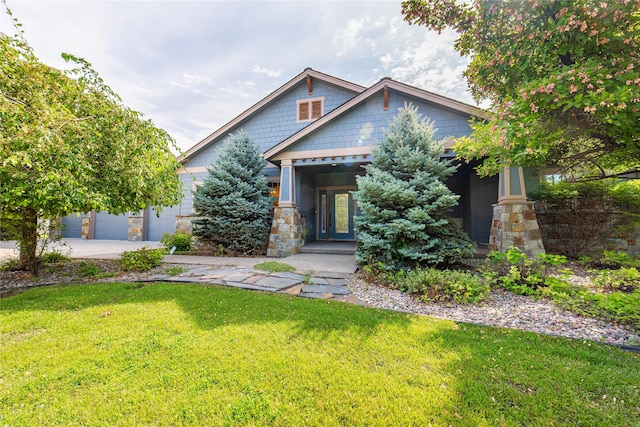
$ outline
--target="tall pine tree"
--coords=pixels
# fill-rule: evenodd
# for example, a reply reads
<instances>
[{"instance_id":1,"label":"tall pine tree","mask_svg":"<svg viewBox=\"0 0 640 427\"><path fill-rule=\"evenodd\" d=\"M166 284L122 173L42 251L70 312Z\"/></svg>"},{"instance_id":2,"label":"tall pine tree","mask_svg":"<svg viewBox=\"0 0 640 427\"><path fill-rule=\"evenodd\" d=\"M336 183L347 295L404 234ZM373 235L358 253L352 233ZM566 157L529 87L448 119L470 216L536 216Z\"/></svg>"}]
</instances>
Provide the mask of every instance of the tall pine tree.
<instances>
[{"instance_id":1,"label":"tall pine tree","mask_svg":"<svg viewBox=\"0 0 640 427\"><path fill-rule=\"evenodd\" d=\"M473 255L473 245L458 223L446 215L458 202L458 197L446 187L444 180L457 170L450 160L441 159L444 148L443 143L433 141L435 131L431 122L422 119L415 107L406 104L384 133L384 139L372 152L373 161L366 168L367 175L357 178L358 190L353 193L362 214L354 219L359 239L356 258L359 264L380 264L387 269L401 269L443 265Z\"/></svg>"},{"instance_id":2,"label":"tall pine tree","mask_svg":"<svg viewBox=\"0 0 640 427\"><path fill-rule=\"evenodd\" d=\"M197 216L202 217L193 221L193 233L203 242L217 247L221 244L226 253L239 254L254 254L261 251L266 241L271 218L271 209L274 199L269 196L268 185L262 171L267 162L261 157L257 148L247 133L242 130L229 136L224 147L210 168L207 176L193 194L193 205Z\"/></svg>"}]
</instances>

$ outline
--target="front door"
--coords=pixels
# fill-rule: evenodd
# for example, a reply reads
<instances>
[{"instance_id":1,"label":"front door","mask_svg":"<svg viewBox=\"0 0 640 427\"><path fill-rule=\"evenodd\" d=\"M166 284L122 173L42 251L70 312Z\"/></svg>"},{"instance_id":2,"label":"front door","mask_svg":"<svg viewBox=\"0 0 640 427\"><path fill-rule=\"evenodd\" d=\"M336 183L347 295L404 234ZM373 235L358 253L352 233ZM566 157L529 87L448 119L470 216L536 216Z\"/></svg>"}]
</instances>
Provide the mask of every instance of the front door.
<instances>
[{"instance_id":1,"label":"front door","mask_svg":"<svg viewBox=\"0 0 640 427\"><path fill-rule=\"evenodd\" d=\"M351 194L349 190L323 190L319 192L319 239L328 240L355 240L354 223L355 205Z\"/></svg>"}]
</instances>

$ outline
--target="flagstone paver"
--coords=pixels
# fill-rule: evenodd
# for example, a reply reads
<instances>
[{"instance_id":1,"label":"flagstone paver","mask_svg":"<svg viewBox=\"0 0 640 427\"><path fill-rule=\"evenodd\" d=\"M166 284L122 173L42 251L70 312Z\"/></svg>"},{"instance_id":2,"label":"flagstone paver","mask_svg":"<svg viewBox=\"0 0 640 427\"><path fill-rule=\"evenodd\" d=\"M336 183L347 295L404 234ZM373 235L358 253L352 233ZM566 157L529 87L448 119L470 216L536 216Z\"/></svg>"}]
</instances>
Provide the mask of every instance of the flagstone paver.
<instances>
[{"instance_id":1,"label":"flagstone paver","mask_svg":"<svg viewBox=\"0 0 640 427\"><path fill-rule=\"evenodd\" d=\"M316 285L327 285L329 284L326 278L320 277L311 277L310 279L310 283Z\"/></svg>"},{"instance_id":2,"label":"flagstone paver","mask_svg":"<svg viewBox=\"0 0 640 427\"><path fill-rule=\"evenodd\" d=\"M272 277L283 278L294 280L298 280L296 281L303 282L305 279L305 275L300 274L296 273L286 272L275 272L277 273L272 273L268 276Z\"/></svg>"},{"instance_id":3,"label":"flagstone paver","mask_svg":"<svg viewBox=\"0 0 640 427\"><path fill-rule=\"evenodd\" d=\"M224 280L227 282L243 282L248 279L255 275L251 273L237 273L225 277Z\"/></svg>"},{"instance_id":4,"label":"flagstone paver","mask_svg":"<svg viewBox=\"0 0 640 427\"><path fill-rule=\"evenodd\" d=\"M213 284L250 290L282 293L297 296L318 299L326 299L349 302L359 304L366 304L351 294L346 282L350 275L341 273L313 273L312 275L288 272L270 273L245 267L216 267L197 265L177 275L171 276L164 274L157 274L140 279L139 281L159 281L181 283Z\"/></svg>"},{"instance_id":5,"label":"flagstone paver","mask_svg":"<svg viewBox=\"0 0 640 427\"><path fill-rule=\"evenodd\" d=\"M273 288L279 291L285 289L289 288L301 283L303 281L293 279L274 277L268 276L254 283L257 285L265 287Z\"/></svg>"},{"instance_id":6,"label":"flagstone paver","mask_svg":"<svg viewBox=\"0 0 640 427\"><path fill-rule=\"evenodd\" d=\"M308 286L303 286L302 291L304 293L321 293L319 294L330 293L336 295L347 295L351 293L349 289L346 285L341 286L331 285L306 285Z\"/></svg>"}]
</instances>

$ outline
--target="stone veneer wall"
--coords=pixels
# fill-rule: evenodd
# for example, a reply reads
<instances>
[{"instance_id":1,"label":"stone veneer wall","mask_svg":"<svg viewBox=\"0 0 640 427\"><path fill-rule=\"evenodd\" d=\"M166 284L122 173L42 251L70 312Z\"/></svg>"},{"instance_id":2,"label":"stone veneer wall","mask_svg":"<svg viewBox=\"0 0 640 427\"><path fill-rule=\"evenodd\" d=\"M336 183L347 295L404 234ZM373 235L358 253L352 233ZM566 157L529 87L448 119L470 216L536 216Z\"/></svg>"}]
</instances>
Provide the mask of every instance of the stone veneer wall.
<instances>
[{"instance_id":1,"label":"stone veneer wall","mask_svg":"<svg viewBox=\"0 0 640 427\"><path fill-rule=\"evenodd\" d=\"M193 234L193 227L192 220L202 218L191 215L187 215L183 216L176 215L176 220L175 233Z\"/></svg>"},{"instance_id":2,"label":"stone veneer wall","mask_svg":"<svg viewBox=\"0 0 640 427\"><path fill-rule=\"evenodd\" d=\"M635 229L616 233L605 240L602 245L598 245L591 249L590 253L599 253L603 250L615 250L621 252L625 252L629 254L640 254L640 225ZM542 233L544 244L549 251L555 252L559 252L558 248L562 247L562 245L566 245L566 240L556 232L554 233L553 229L546 219L546 214L542 204L536 202L536 214L539 219L540 228Z\"/></svg>"},{"instance_id":3,"label":"stone veneer wall","mask_svg":"<svg viewBox=\"0 0 640 427\"><path fill-rule=\"evenodd\" d=\"M534 256L540 253L545 253L543 242L537 219L533 202L511 202L507 203L499 203L493 205L493 217L490 235L489 250L505 251L514 246L520 248L529 256Z\"/></svg>"},{"instance_id":4,"label":"stone veneer wall","mask_svg":"<svg viewBox=\"0 0 640 427\"><path fill-rule=\"evenodd\" d=\"M81 238L86 240L91 238L91 217L89 216L83 216L82 218L81 233Z\"/></svg>"},{"instance_id":5,"label":"stone veneer wall","mask_svg":"<svg viewBox=\"0 0 640 427\"><path fill-rule=\"evenodd\" d=\"M271 231L269 237L267 252L267 257L284 257L298 253L298 248L304 245L303 230L300 219L299 209L295 207L275 207Z\"/></svg>"},{"instance_id":6,"label":"stone veneer wall","mask_svg":"<svg viewBox=\"0 0 640 427\"><path fill-rule=\"evenodd\" d=\"M128 241L132 241L139 242L143 241L143 235L144 217L140 215L130 215L128 218Z\"/></svg>"},{"instance_id":7,"label":"stone veneer wall","mask_svg":"<svg viewBox=\"0 0 640 427\"><path fill-rule=\"evenodd\" d=\"M614 250L624 252L631 254L640 254L640 227L637 227L635 230L619 234L611 237L604 242L604 247L601 249Z\"/></svg>"}]
</instances>

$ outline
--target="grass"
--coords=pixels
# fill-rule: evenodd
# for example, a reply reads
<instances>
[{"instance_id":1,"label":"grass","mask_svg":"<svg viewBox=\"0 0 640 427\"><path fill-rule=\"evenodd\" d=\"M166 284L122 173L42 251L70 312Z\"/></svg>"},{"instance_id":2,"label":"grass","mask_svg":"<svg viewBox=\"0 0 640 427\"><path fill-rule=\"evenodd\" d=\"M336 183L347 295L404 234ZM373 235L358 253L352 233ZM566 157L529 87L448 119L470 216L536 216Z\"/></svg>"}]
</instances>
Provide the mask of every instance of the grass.
<instances>
[{"instance_id":1,"label":"grass","mask_svg":"<svg viewBox=\"0 0 640 427\"><path fill-rule=\"evenodd\" d=\"M180 266L173 266L165 269L165 273L169 276L175 276L185 272L189 270L188 269L184 267Z\"/></svg>"},{"instance_id":2,"label":"grass","mask_svg":"<svg viewBox=\"0 0 640 427\"><path fill-rule=\"evenodd\" d=\"M293 272L297 269L289 264L272 261L267 262L263 262L255 265L254 269L265 271L270 273L283 272Z\"/></svg>"},{"instance_id":3,"label":"grass","mask_svg":"<svg viewBox=\"0 0 640 427\"><path fill-rule=\"evenodd\" d=\"M339 303L199 285L109 283L38 288L0 301L0 425L112 425L274 425L278 426L409 425L583 425L596 426L637 425L640 421L640 356L595 343L544 336L526 332L471 325Z\"/></svg>"}]
</instances>

